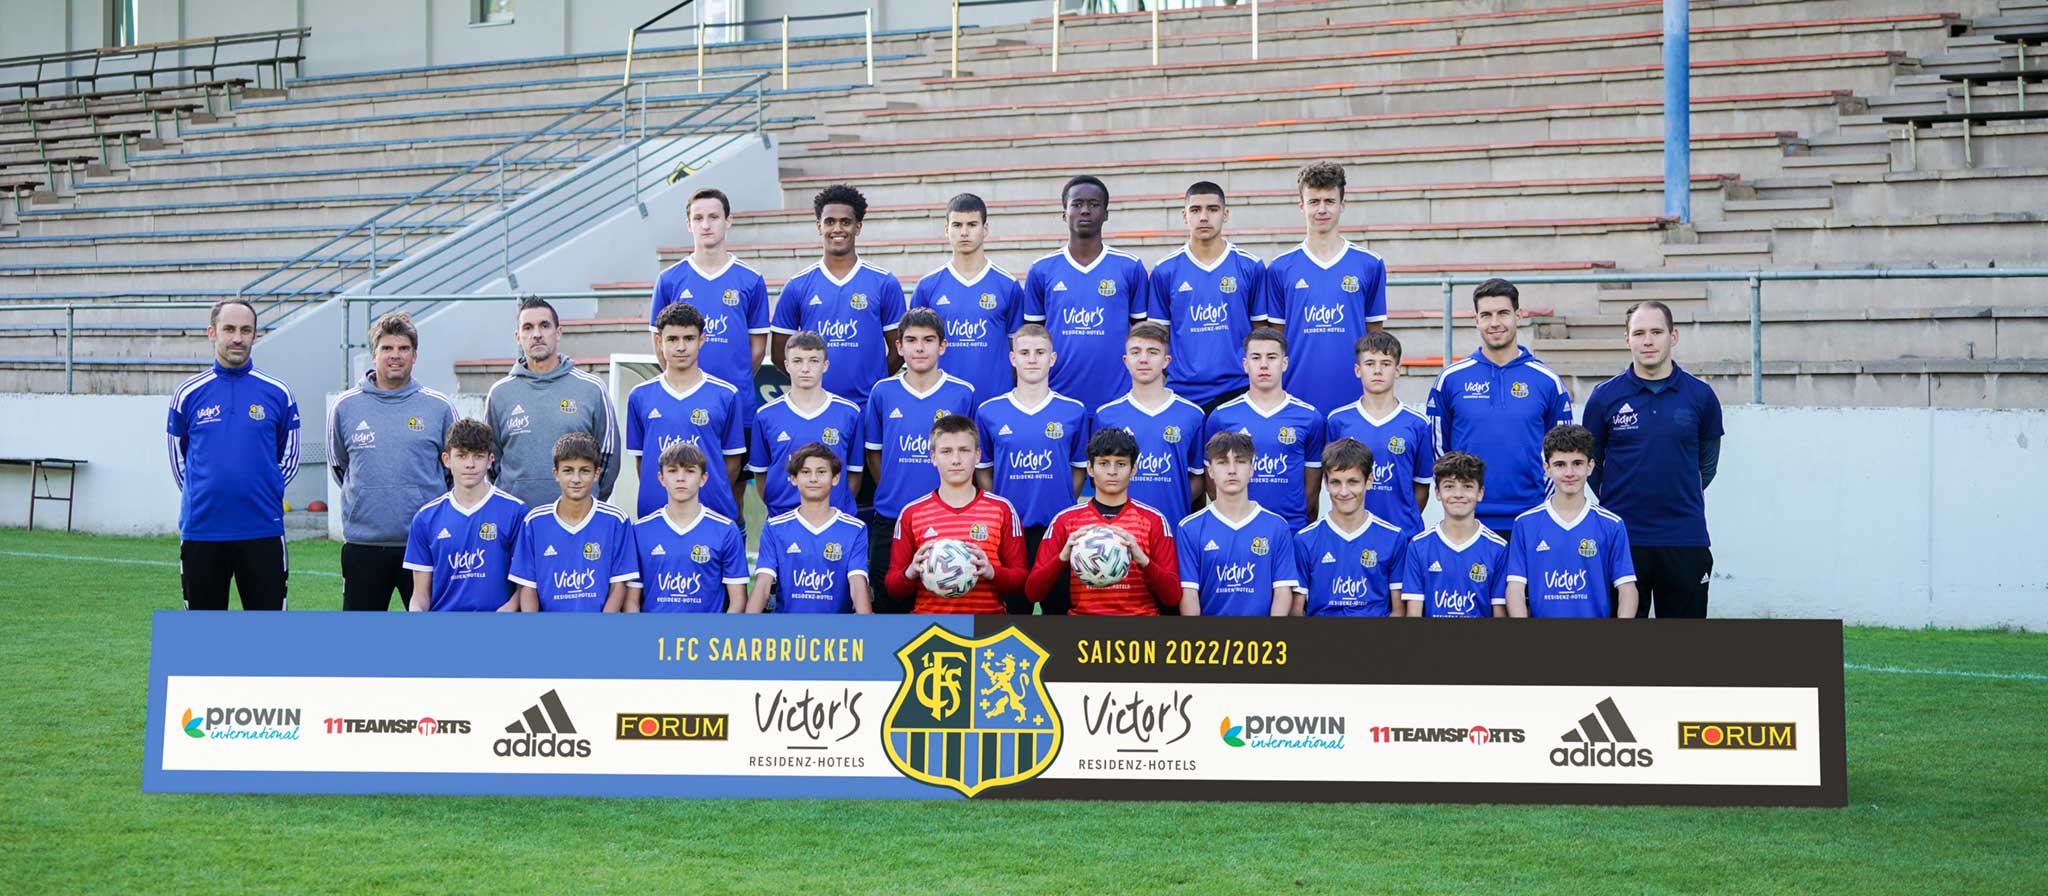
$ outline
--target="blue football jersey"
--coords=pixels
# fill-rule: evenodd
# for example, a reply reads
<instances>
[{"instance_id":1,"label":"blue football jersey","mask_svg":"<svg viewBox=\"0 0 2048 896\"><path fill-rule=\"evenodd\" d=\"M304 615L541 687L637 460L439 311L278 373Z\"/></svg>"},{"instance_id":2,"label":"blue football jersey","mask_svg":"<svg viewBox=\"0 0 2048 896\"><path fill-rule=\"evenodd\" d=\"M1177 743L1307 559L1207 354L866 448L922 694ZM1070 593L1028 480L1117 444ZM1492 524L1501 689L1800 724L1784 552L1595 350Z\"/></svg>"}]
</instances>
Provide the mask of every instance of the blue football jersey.
<instances>
[{"instance_id":1,"label":"blue football jersey","mask_svg":"<svg viewBox=\"0 0 2048 896\"><path fill-rule=\"evenodd\" d=\"M930 431L935 420L951 413L972 418L975 401L973 389L966 382L942 373L939 381L922 395L912 390L900 375L877 382L863 412L861 427L866 449L880 452L880 468L865 471L876 479L874 507L876 514L890 518L898 517L906 505L934 491L940 483L930 455Z\"/></svg>"},{"instance_id":2,"label":"blue football jersey","mask_svg":"<svg viewBox=\"0 0 2048 896\"><path fill-rule=\"evenodd\" d=\"M1160 407L1144 407L1128 394L1095 410L1093 428L1121 428L1135 436L1140 453L1129 487L1130 498L1157 510L1168 520L1176 520L1186 515L1192 504L1189 477L1205 473L1204 414L1198 406L1174 394Z\"/></svg>"},{"instance_id":3,"label":"blue football jersey","mask_svg":"<svg viewBox=\"0 0 2048 896\"><path fill-rule=\"evenodd\" d=\"M411 521L403 568L431 574L429 611L497 611L511 596L514 589L507 577L514 548L528 508L512 495L494 488L478 506L463 509L451 494L444 494L423 506Z\"/></svg>"},{"instance_id":4,"label":"blue football jersey","mask_svg":"<svg viewBox=\"0 0 2048 896\"><path fill-rule=\"evenodd\" d=\"M1196 588L1200 596L1200 613L1205 616L1271 616L1275 588L1293 588L1300 585L1292 533L1283 518L1255 505L1251 516L1237 521L1225 520L1212 504L1182 519L1175 527L1176 549L1182 588Z\"/></svg>"},{"instance_id":5,"label":"blue football jersey","mask_svg":"<svg viewBox=\"0 0 2048 896\"><path fill-rule=\"evenodd\" d=\"M739 513L726 474L725 457L746 454L741 397L735 386L708 374L683 392L675 392L662 376L636 386L629 394L626 411L626 446L628 454L638 459L639 485L635 504L641 516L667 505L666 488L659 482L661 452L676 442L689 442L706 454L707 480L699 494L706 507L731 519Z\"/></svg>"},{"instance_id":6,"label":"blue football jersey","mask_svg":"<svg viewBox=\"0 0 2048 896\"><path fill-rule=\"evenodd\" d=\"M839 456L842 466L841 480L831 493L832 506L848 512L856 511L855 499L847 484L851 474L863 471L864 442L861 436L861 407L828 392L826 403L808 413L798 410L785 394L761 408L751 435L748 469L756 474L765 506L772 517L790 511L801 503L801 496L787 472L788 457L798 448L811 443L822 444Z\"/></svg>"},{"instance_id":7,"label":"blue football jersey","mask_svg":"<svg viewBox=\"0 0 2048 896\"><path fill-rule=\"evenodd\" d=\"M868 535L866 526L853 516L842 511L822 527L814 529L796 510L768 519L760 537L756 575L768 575L776 580L778 599L775 612L794 613L852 613L850 582L855 577L867 579Z\"/></svg>"},{"instance_id":8,"label":"blue football jersey","mask_svg":"<svg viewBox=\"0 0 2048 896\"><path fill-rule=\"evenodd\" d=\"M1306 525L1308 509L1305 470L1319 468L1324 445L1324 415L1305 402L1290 395L1280 407L1269 411L1255 406L1248 395L1223 404L1210 414L1201 441L1204 446L1216 433L1228 431L1244 432L1251 436L1256 454L1248 493L1251 499L1285 519L1294 530Z\"/></svg>"},{"instance_id":9,"label":"blue football jersey","mask_svg":"<svg viewBox=\"0 0 2048 896\"><path fill-rule=\"evenodd\" d=\"M1326 424L1325 445L1347 437L1361 442L1373 452L1374 466L1365 502L1369 512L1396 525L1411 537L1422 529L1421 511L1413 487L1432 483L1436 452L1432 426L1424 415L1403 405L1381 420L1367 417L1360 403L1354 402L1330 414Z\"/></svg>"},{"instance_id":10,"label":"blue football jersey","mask_svg":"<svg viewBox=\"0 0 2048 896\"><path fill-rule=\"evenodd\" d=\"M1548 501L1517 516L1507 550L1505 581L1525 583L1529 616L1536 618L1607 618L1613 616L1612 588L1636 580L1625 525L1617 515L1589 502L1577 519L1567 522L1558 517Z\"/></svg>"},{"instance_id":11,"label":"blue football jersey","mask_svg":"<svg viewBox=\"0 0 2048 896\"><path fill-rule=\"evenodd\" d=\"M909 301L909 308L928 308L939 314L946 326L946 349L939 362L942 370L971 384L980 396L1002 395L1014 386L1014 373L1009 360L1008 335L1020 325L1024 300L1021 286L1011 274L991 262L972 278L963 277L949 265L934 270L918 282Z\"/></svg>"},{"instance_id":12,"label":"blue football jersey","mask_svg":"<svg viewBox=\"0 0 2048 896\"><path fill-rule=\"evenodd\" d=\"M637 557L638 576L628 587L642 590L641 612L716 613L727 611L726 585L745 585L749 579L744 536L731 519L700 507L699 513L686 524L676 524L665 509L644 516L633 525L633 541Z\"/></svg>"},{"instance_id":13,"label":"blue football jersey","mask_svg":"<svg viewBox=\"0 0 2048 896\"><path fill-rule=\"evenodd\" d=\"M1504 604L1506 542L1481 524L1473 536L1462 544L1452 544L1438 527L1431 527L1410 540L1398 578L1404 601L1418 601L1424 617L1491 618L1493 606Z\"/></svg>"},{"instance_id":14,"label":"blue football jersey","mask_svg":"<svg viewBox=\"0 0 2048 896\"><path fill-rule=\"evenodd\" d=\"M1049 387L1090 407L1099 406L1129 391L1131 380L1121 361L1131 320L1146 318L1151 303L1149 282L1143 263L1130 254L1105 246L1101 255L1087 266L1078 265L1065 248L1034 261L1024 283L1024 320L1042 322L1050 332L1057 359L1050 376Z\"/></svg>"},{"instance_id":15,"label":"blue football jersey","mask_svg":"<svg viewBox=\"0 0 2048 896\"><path fill-rule=\"evenodd\" d=\"M1572 421L1571 397L1561 378L1522 347L1506 365L1495 365L1480 351L1445 368L1429 392L1426 406L1439 452L1460 451L1474 454L1486 463L1484 495L1477 508L1477 517L1490 528L1506 530L1520 513L1544 501L1550 488L1543 471L1542 440L1550 429Z\"/></svg>"},{"instance_id":16,"label":"blue football jersey","mask_svg":"<svg viewBox=\"0 0 2048 896\"><path fill-rule=\"evenodd\" d=\"M638 575L631 521L621 509L602 501L594 501L591 511L573 528L565 526L556 514L556 502L531 510L522 522L507 579L519 585L535 588L542 612L602 612L612 583L632 581Z\"/></svg>"},{"instance_id":17,"label":"blue football jersey","mask_svg":"<svg viewBox=\"0 0 2048 896\"><path fill-rule=\"evenodd\" d=\"M1047 526L1055 515L1076 503L1071 469L1087 467L1086 444L1091 433L1088 412L1080 402L1052 392L1034 408L1021 407L1011 392L982 403L975 414L982 448L979 468L992 470L992 490L1015 505L1022 527Z\"/></svg>"},{"instance_id":18,"label":"blue football jersey","mask_svg":"<svg viewBox=\"0 0 2048 896\"><path fill-rule=\"evenodd\" d=\"M1342 531L1327 518L1310 525L1296 534L1296 560L1302 584L1297 590L1305 593L1304 614L1308 616L1356 616L1385 617L1390 613L1392 591L1402 585L1399 573L1408 538L1398 527L1370 514L1365 524L1355 532Z\"/></svg>"},{"instance_id":19,"label":"blue football jersey","mask_svg":"<svg viewBox=\"0 0 2048 896\"><path fill-rule=\"evenodd\" d=\"M1173 392L1203 406L1230 392L1247 388L1248 378L1241 366L1229 364L1226 359L1240 358L1255 315L1264 311L1265 303L1259 294L1265 285L1265 265L1255 256L1230 244L1213 266L1203 267L1184 247L1157 263L1150 274L1152 306L1149 317L1169 326L1170 343L1167 381Z\"/></svg>"},{"instance_id":20,"label":"blue football jersey","mask_svg":"<svg viewBox=\"0 0 2048 896\"><path fill-rule=\"evenodd\" d=\"M864 403L874 383L888 376L886 334L899 326L905 303L901 285L893 273L863 261L843 280L835 280L817 263L791 278L784 286L773 312L771 330L784 336L803 331L818 332L826 342L830 365L821 384L827 391L859 404Z\"/></svg>"},{"instance_id":21,"label":"blue football jersey","mask_svg":"<svg viewBox=\"0 0 2048 896\"><path fill-rule=\"evenodd\" d=\"M705 318L699 364L705 372L734 385L741 395L743 425L751 425L755 405L759 402L754 383L755 366L752 350L752 338L769 334L769 302L764 278L759 272L730 255L724 267L714 272L702 271L689 256L665 269L655 282L649 316L650 331L662 310L672 303L685 302L696 308Z\"/></svg>"},{"instance_id":22,"label":"blue football jersey","mask_svg":"<svg viewBox=\"0 0 2048 896\"><path fill-rule=\"evenodd\" d=\"M1383 322L1387 316L1385 264L1378 255L1348 242L1338 258L1326 264L1301 245L1275 258L1267 265L1264 318L1283 325L1288 345L1289 364L1283 384L1289 393L1307 401L1325 415L1359 398L1362 390L1356 378L1340 373L1350 371L1355 364L1354 344L1367 332L1369 323Z\"/></svg>"}]
</instances>

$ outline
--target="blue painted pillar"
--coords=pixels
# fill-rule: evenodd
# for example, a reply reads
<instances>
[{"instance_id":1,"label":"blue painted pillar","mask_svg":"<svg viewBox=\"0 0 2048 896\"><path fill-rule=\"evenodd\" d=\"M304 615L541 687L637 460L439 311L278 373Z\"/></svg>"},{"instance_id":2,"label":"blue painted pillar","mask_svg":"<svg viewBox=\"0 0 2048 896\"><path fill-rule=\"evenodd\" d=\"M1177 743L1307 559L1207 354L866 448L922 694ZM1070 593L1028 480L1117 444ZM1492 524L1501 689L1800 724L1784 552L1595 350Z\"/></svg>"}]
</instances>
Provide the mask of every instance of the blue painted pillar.
<instances>
[{"instance_id":1,"label":"blue painted pillar","mask_svg":"<svg viewBox=\"0 0 2048 896\"><path fill-rule=\"evenodd\" d=\"M1665 99L1664 104L1664 215L1676 217L1681 223L1690 223L1690 173L1689 0L1664 0L1663 31L1663 47Z\"/></svg>"}]
</instances>

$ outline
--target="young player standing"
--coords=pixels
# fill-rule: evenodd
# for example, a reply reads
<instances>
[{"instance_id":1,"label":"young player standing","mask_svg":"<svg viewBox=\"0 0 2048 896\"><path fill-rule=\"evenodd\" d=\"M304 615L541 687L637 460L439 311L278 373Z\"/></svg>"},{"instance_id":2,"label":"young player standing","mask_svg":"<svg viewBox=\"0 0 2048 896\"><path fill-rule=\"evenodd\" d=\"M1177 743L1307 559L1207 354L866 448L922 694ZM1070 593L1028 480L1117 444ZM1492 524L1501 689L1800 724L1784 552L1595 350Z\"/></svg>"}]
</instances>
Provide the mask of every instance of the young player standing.
<instances>
[{"instance_id":1,"label":"young player standing","mask_svg":"<svg viewBox=\"0 0 2048 896\"><path fill-rule=\"evenodd\" d=\"M1505 596L1510 617L1632 618L1639 603L1626 529L1620 517L1588 501L1586 479L1593 469L1591 434L1574 423L1553 428L1543 439L1543 461L1554 490L1547 501L1517 516L1507 552Z\"/></svg>"},{"instance_id":2,"label":"young player standing","mask_svg":"<svg viewBox=\"0 0 2048 896\"><path fill-rule=\"evenodd\" d=\"M1318 162L1302 168L1296 181L1306 230L1303 244L1273 259L1267 266L1263 317L1283 327L1291 353L1286 388L1325 415L1357 399L1349 381L1331 374L1351 362L1358 338L1380 330L1387 315L1385 263L1378 255L1344 240L1339 229L1344 207L1345 174L1342 167L1330 162Z\"/></svg>"},{"instance_id":3,"label":"young player standing","mask_svg":"<svg viewBox=\"0 0 2048 896\"><path fill-rule=\"evenodd\" d=\"M1132 380L1132 392L1095 410L1093 429L1121 428L1135 437L1140 451L1130 488L1133 499L1162 512L1170 521L1182 518L1206 495L1202 433L1207 417L1201 408L1165 387L1165 371L1170 365L1168 330L1162 324L1149 321L1133 326L1125 344L1124 364Z\"/></svg>"},{"instance_id":4,"label":"young player standing","mask_svg":"<svg viewBox=\"0 0 2048 896\"><path fill-rule=\"evenodd\" d=\"M865 402L872 386L898 366L895 332L905 309L901 284L891 272L860 260L856 245L868 203L859 191L846 185L832 185L814 197L814 210L824 253L822 259L790 279L784 286L773 311L771 329L775 365L784 369L786 344L797 331L817 332L827 341L834 363L824 378L825 389L858 405Z\"/></svg>"},{"instance_id":5,"label":"young player standing","mask_svg":"<svg viewBox=\"0 0 2048 896\"><path fill-rule=\"evenodd\" d=\"M1239 432L1250 436L1256 450L1250 496L1264 508L1281 516L1296 531L1316 518L1325 435L1324 416L1306 402L1282 390L1283 374L1289 367L1287 343L1278 331L1260 327L1246 339L1243 364L1251 383L1248 394L1219 406L1209 417L1204 431L1209 439L1222 432Z\"/></svg>"},{"instance_id":6,"label":"young player standing","mask_svg":"<svg viewBox=\"0 0 2048 896\"><path fill-rule=\"evenodd\" d=\"M1542 448L1547 431L1572 421L1571 397L1561 378L1517 343L1519 292L1511 283L1495 278L1476 286L1473 299L1481 346L1471 356L1446 366L1429 393L1427 407L1439 452L1462 451L1485 460L1488 479L1478 515L1482 523L1505 537L1517 516L1545 499L1545 475Z\"/></svg>"},{"instance_id":7,"label":"young player standing","mask_svg":"<svg viewBox=\"0 0 2048 896\"><path fill-rule=\"evenodd\" d=\"M1082 174L1069 180L1062 190L1063 213L1070 236L1064 249L1035 260L1025 279L1024 320L1043 323L1052 336L1053 348L1059 359L1051 374L1051 389L1083 402L1084 406L1099 407L1129 390L1128 375L1118 360L1132 321L1145 319L1151 304L1145 265L1134 256L1104 245L1101 232L1109 213L1109 192L1100 179Z\"/></svg>"},{"instance_id":8,"label":"young player standing","mask_svg":"<svg viewBox=\"0 0 2048 896\"><path fill-rule=\"evenodd\" d=\"M1043 603L1064 584L1070 597L1072 615L1158 616L1163 608L1178 609L1184 597L1178 584L1179 563L1171 524L1157 511L1130 499L1128 488L1139 454L1136 440L1122 429L1104 429L1092 434L1087 443L1087 470L1094 487L1089 500L1059 512L1045 532L1045 541L1025 584L1030 601ZM1131 551L1131 565L1123 579L1109 586L1090 586L1071 574L1071 543L1076 534L1095 527L1107 528ZM1199 611L1198 604L1188 609Z\"/></svg>"},{"instance_id":9,"label":"young player standing","mask_svg":"<svg viewBox=\"0 0 2048 896\"><path fill-rule=\"evenodd\" d=\"M445 433L442 461L454 481L452 490L421 507L410 522L404 565L413 579L408 609L414 611L517 611L513 584L507 579L511 558L528 508L509 493L495 488L486 477L494 460L492 435L487 425L467 417L452 424Z\"/></svg>"},{"instance_id":10,"label":"young player standing","mask_svg":"<svg viewBox=\"0 0 2048 896\"><path fill-rule=\"evenodd\" d=\"M625 425L627 453L636 460L639 479L636 507L642 517L670 503L659 460L668 447L681 442L694 445L707 455L721 456L718 480L702 498L707 508L729 520L738 518L747 448L742 424L744 399L732 384L709 375L698 365L705 319L695 307L682 302L665 308L659 319L665 369L660 376L634 387L628 396Z\"/></svg>"},{"instance_id":11,"label":"young player standing","mask_svg":"<svg viewBox=\"0 0 2048 896\"><path fill-rule=\"evenodd\" d=\"M980 487L1006 497L1017 509L1025 535L1027 562L1036 563L1041 540L1054 516L1075 503L1088 463L1085 456L1090 415L1081 403L1052 391L1046 386L1050 369L1056 362L1049 336L1041 325L1027 324L1010 336L1010 359L1016 372L1016 389L983 402L974 414L983 451L976 482ZM1065 593L1057 593L1045 609L1051 615L1065 612ZM1010 611L1028 614L1030 607L1020 593Z\"/></svg>"},{"instance_id":12,"label":"young player standing","mask_svg":"<svg viewBox=\"0 0 2048 896\"><path fill-rule=\"evenodd\" d=\"M659 459L660 481L669 499L664 507L641 518L633 527L633 542L639 575L627 583L625 612L738 613L745 609L744 589L749 578L744 535L731 519L710 510L699 501L700 490L708 483L707 458L695 444L680 440L663 449Z\"/></svg>"},{"instance_id":13,"label":"young player standing","mask_svg":"<svg viewBox=\"0 0 2048 896\"><path fill-rule=\"evenodd\" d=\"M1175 539L1182 594L1181 615L1234 616L1288 616L1293 608L1293 590L1300 584L1291 529L1281 517L1261 507L1248 493L1256 454L1251 437L1236 431L1219 431L1208 439L1205 449L1208 475L1216 493L1210 505L1178 521Z\"/></svg>"},{"instance_id":14,"label":"young player standing","mask_svg":"<svg viewBox=\"0 0 2048 896\"><path fill-rule=\"evenodd\" d=\"M754 583L748 597L748 613L765 612L771 591L778 592L777 613L871 613L867 531L857 518L834 507L830 496L840 491L841 457L830 448L815 442L798 447L787 459L785 473L802 497L800 506L768 520L761 533Z\"/></svg>"},{"instance_id":15,"label":"young player standing","mask_svg":"<svg viewBox=\"0 0 2048 896\"><path fill-rule=\"evenodd\" d=\"M962 193L949 200L946 217L946 237L953 254L948 264L928 273L916 286L909 301L909 308L929 308L941 315L947 327L947 350L941 361L941 369L973 386L978 396L998 396L1012 388L1013 378L1004 336L1014 332L1021 320L1024 293L1014 277L988 259L983 247L989 233L986 203L973 193Z\"/></svg>"},{"instance_id":16,"label":"young player standing","mask_svg":"<svg viewBox=\"0 0 2048 896\"><path fill-rule=\"evenodd\" d=\"M907 505L931 493L939 484L930 439L932 421L956 414L971 421L975 399L972 386L943 372L938 365L945 348L944 324L936 313L919 308L904 315L900 338L905 367L900 374L876 383L864 409L860 430L865 441L867 474L875 480L875 496L869 534L871 581L884 573L888 565L889 533L896 529L896 521ZM884 612L902 612L904 607L890 600L879 608Z\"/></svg>"},{"instance_id":17,"label":"young player standing","mask_svg":"<svg viewBox=\"0 0 2048 896\"><path fill-rule=\"evenodd\" d=\"M1376 461L1366 499L1366 509L1412 536L1422 529L1422 510L1426 508L1436 450L1435 441L1428 417L1402 404L1393 394L1398 376L1402 349L1398 338L1385 330L1362 337L1356 348L1355 371L1364 389L1360 400L1330 413L1326 425L1326 439L1331 442L1344 438L1354 438L1369 448Z\"/></svg>"},{"instance_id":18,"label":"young player standing","mask_svg":"<svg viewBox=\"0 0 2048 896\"><path fill-rule=\"evenodd\" d=\"M1504 572L1507 541L1479 523L1474 513L1483 494L1485 463L1474 455L1453 451L1438 458L1434 467L1434 483L1443 518L1439 524L1410 539L1399 578L1398 596L1405 605L1405 617L1505 618Z\"/></svg>"},{"instance_id":19,"label":"young player standing","mask_svg":"<svg viewBox=\"0 0 2048 896\"><path fill-rule=\"evenodd\" d=\"M572 432L559 438L554 450L554 468L561 498L530 511L521 524L507 578L519 587L515 597L522 612L619 612L623 607L628 583L638 575L632 539L632 522L621 509L591 496L601 471L597 442L586 434Z\"/></svg>"},{"instance_id":20,"label":"young player standing","mask_svg":"<svg viewBox=\"0 0 2048 896\"><path fill-rule=\"evenodd\" d=\"M801 497L786 468L796 447L818 443L838 456L839 466L849 471L847 477L837 477L831 493L832 506L849 513L857 512L854 495L859 492L864 457L861 430L862 407L825 391L820 384L829 365L826 344L818 334L807 331L793 335L784 349L784 361L790 385L783 395L761 407L751 436L748 468L757 478L759 491L770 516L783 515L796 507Z\"/></svg>"},{"instance_id":21,"label":"young player standing","mask_svg":"<svg viewBox=\"0 0 2048 896\"><path fill-rule=\"evenodd\" d=\"M1167 381L1175 393L1201 406L1205 413L1248 390L1248 380L1242 370L1215 361L1233 356L1242 346L1254 323L1254 314L1265 314L1265 266L1258 258L1227 241L1221 232L1230 215L1222 188L1207 180L1193 184L1185 191L1182 215L1190 233L1187 244L1155 265L1150 277L1153 304L1148 318L1167 325L1172 333Z\"/></svg>"},{"instance_id":22,"label":"young player standing","mask_svg":"<svg viewBox=\"0 0 2048 896\"><path fill-rule=\"evenodd\" d=\"M897 601L913 601L915 613L1004 614L1006 596L1022 592L1027 574L1022 531L1015 508L1005 499L976 487L973 479L980 451L973 421L962 415L945 415L930 427L931 458L940 479L938 489L906 506L892 531L891 548L885 580L888 591ZM931 543L941 539L961 540L976 554L979 580L972 590L956 598L943 598L925 589L919 575Z\"/></svg>"},{"instance_id":23,"label":"young player standing","mask_svg":"<svg viewBox=\"0 0 2048 896\"><path fill-rule=\"evenodd\" d=\"M1399 576L1408 536L1398 527L1372 513L1365 504L1374 464L1373 452L1357 440L1346 438L1331 442L1322 453L1323 483L1331 499L1331 514L1296 533L1297 568L1303 583L1297 588L1296 615L1385 617L1403 615L1400 603L1393 597L1403 584Z\"/></svg>"},{"instance_id":24,"label":"young player standing","mask_svg":"<svg viewBox=\"0 0 2048 896\"><path fill-rule=\"evenodd\" d=\"M665 357L658 321L664 308L678 302L693 304L705 319L699 365L710 375L733 385L741 393L742 427L751 427L757 401L754 377L766 354L770 307L763 275L727 252L725 244L731 221L730 203L723 191L708 188L695 191L686 204L687 225L694 241L691 254L662 272L655 283L648 320L656 358Z\"/></svg>"}]
</instances>

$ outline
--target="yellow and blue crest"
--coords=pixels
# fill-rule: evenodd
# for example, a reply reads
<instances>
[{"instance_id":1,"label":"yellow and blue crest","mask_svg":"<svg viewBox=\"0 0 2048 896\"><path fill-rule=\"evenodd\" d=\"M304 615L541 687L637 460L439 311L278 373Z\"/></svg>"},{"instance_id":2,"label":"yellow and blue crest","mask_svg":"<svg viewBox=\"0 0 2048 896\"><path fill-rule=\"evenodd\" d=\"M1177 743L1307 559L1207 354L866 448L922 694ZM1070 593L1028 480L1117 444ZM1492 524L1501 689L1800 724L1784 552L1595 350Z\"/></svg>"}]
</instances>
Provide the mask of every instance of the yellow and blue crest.
<instances>
[{"instance_id":1,"label":"yellow and blue crest","mask_svg":"<svg viewBox=\"0 0 2048 896\"><path fill-rule=\"evenodd\" d=\"M908 777L934 786L949 787L970 798L988 788L1015 784L1037 776L1050 766L1061 745L1061 721L1039 674L1049 654L1014 627L988 638L970 639L933 625L897 652L905 675L882 725L883 747L892 765Z\"/></svg>"}]
</instances>

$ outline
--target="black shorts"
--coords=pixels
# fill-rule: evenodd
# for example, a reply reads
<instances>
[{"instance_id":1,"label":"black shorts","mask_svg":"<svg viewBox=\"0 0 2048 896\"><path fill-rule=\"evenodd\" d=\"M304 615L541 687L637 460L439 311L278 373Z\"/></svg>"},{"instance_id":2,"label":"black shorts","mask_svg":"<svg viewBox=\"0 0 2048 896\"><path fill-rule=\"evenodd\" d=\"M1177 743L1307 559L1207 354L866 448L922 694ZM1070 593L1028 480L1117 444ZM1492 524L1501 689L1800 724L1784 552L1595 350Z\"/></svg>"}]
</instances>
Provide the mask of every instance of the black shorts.
<instances>
[{"instance_id":1,"label":"black shorts","mask_svg":"<svg viewBox=\"0 0 2048 896\"><path fill-rule=\"evenodd\" d=\"M896 519L881 516L869 509L860 515L868 529L869 559L868 557L872 608L876 614L896 614L909 613L914 605L914 599L898 600L889 595L886 588L887 576L891 562L890 556Z\"/></svg>"},{"instance_id":2,"label":"black shorts","mask_svg":"<svg viewBox=\"0 0 2048 896\"><path fill-rule=\"evenodd\" d=\"M231 580L245 610L285 610L287 605L288 552L284 536L233 541L182 541L180 547L180 578L185 608L189 610L229 610L228 594Z\"/></svg>"},{"instance_id":3,"label":"black shorts","mask_svg":"<svg viewBox=\"0 0 2048 896\"><path fill-rule=\"evenodd\" d=\"M1706 618L1713 559L1710 548L1705 546L1631 546L1631 559L1636 570L1639 599L1636 618L1650 618L1654 606L1655 618Z\"/></svg>"}]
</instances>

